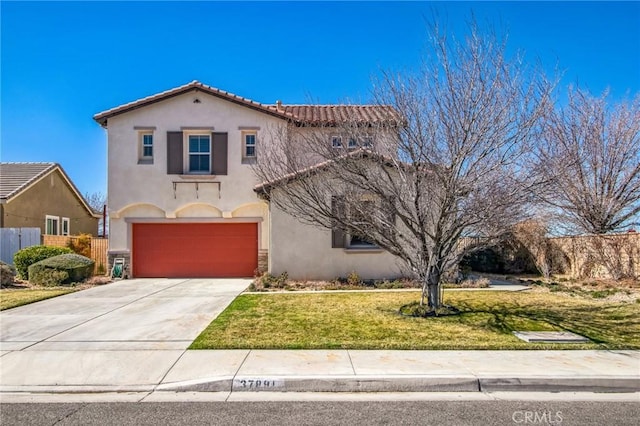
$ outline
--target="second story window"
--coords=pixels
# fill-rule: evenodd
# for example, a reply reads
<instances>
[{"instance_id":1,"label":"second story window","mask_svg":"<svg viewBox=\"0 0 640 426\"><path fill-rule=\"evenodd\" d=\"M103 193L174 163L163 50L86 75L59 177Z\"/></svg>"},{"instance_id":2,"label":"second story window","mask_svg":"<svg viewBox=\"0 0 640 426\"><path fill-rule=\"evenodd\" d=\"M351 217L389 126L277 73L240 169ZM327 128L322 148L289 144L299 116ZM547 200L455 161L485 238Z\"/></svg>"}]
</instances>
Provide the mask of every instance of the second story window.
<instances>
[{"instance_id":1,"label":"second story window","mask_svg":"<svg viewBox=\"0 0 640 426\"><path fill-rule=\"evenodd\" d=\"M339 136L332 136L331 138L332 144L332 148L342 148L342 138Z\"/></svg>"},{"instance_id":2,"label":"second story window","mask_svg":"<svg viewBox=\"0 0 640 426\"><path fill-rule=\"evenodd\" d=\"M153 134L151 133L146 133L142 134L142 158L145 159L152 159L153 157Z\"/></svg>"},{"instance_id":3,"label":"second story window","mask_svg":"<svg viewBox=\"0 0 640 426\"><path fill-rule=\"evenodd\" d=\"M348 144L348 148L351 149L352 149L356 148L358 144L356 139L354 138L349 138Z\"/></svg>"},{"instance_id":4,"label":"second story window","mask_svg":"<svg viewBox=\"0 0 640 426\"><path fill-rule=\"evenodd\" d=\"M246 158L256 158L256 144L257 134L254 132L250 133L244 133L244 149L243 156Z\"/></svg>"},{"instance_id":5,"label":"second story window","mask_svg":"<svg viewBox=\"0 0 640 426\"><path fill-rule=\"evenodd\" d=\"M189 135L188 142L188 152L189 160L188 158L189 173L210 173L211 167L211 146L210 135Z\"/></svg>"},{"instance_id":6,"label":"second story window","mask_svg":"<svg viewBox=\"0 0 640 426\"><path fill-rule=\"evenodd\" d=\"M137 132L138 138L138 164L153 164L154 154L154 133L155 127L151 126L134 126L134 130L138 131Z\"/></svg>"}]
</instances>

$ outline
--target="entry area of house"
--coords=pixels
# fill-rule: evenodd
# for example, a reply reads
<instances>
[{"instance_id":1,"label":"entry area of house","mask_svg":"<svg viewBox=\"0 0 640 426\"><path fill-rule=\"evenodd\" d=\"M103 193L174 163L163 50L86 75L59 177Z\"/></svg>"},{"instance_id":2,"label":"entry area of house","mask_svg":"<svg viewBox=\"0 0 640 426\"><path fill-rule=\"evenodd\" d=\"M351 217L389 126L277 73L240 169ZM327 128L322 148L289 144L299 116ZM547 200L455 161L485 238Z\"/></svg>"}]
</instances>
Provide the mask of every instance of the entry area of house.
<instances>
[{"instance_id":1,"label":"entry area of house","mask_svg":"<svg viewBox=\"0 0 640 426\"><path fill-rule=\"evenodd\" d=\"M252 277L258 265L258 234L257 223L132 223L133 235L132 250L133 276L137 278L146 277L152 278L161 277L203 278L212 277Z\"/></svg>"}]
</instances>

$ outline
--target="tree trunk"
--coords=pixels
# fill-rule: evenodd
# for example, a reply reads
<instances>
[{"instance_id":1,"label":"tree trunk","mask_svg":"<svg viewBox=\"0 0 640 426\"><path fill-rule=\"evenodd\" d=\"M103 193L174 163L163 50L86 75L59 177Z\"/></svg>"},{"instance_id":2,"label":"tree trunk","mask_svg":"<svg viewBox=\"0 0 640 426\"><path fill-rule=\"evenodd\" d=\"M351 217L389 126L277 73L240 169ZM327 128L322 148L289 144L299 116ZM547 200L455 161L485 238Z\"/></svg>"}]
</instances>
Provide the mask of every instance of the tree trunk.
<instances>
[{"instance_id":1,"label":"tree trunk","mask_svg":"<svg viewBox=\"0 0 640 426\"><path fill-rule=\"evenodd\" d=\"M440 283L441 273L434 267L430 267L425 280L423 278L421 301L421 306L424 306L425 296L427 300L428 306L431 310L434 310L441 307L442 303L440 295Z\"/></svg>"}]
</instances>

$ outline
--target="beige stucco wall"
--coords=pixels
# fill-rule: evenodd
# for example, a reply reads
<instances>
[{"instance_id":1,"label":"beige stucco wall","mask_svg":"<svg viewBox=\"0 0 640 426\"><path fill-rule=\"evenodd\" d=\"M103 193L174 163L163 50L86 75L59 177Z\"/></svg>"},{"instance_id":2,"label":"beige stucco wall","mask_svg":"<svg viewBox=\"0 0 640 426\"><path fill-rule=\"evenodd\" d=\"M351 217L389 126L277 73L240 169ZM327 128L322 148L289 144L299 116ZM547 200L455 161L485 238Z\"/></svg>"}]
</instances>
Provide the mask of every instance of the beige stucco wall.
<instances>
[{"instance_id":1,"label":"beige stucco wall","mask_svg":"<svg viewBox=\"0 0 640 426\"><path fill-rule=\"evenodd\" d=\"M44 235L46 231L45 227L47 215L59 217L61 222L63 217L70 219L70 236L85 233L97 236L98 230L98 218L92 216L79 199L58 170L54 170L48 174L3 205L3 227L39 227Z\"/></svg>"},{"instance_id":2,"label":"beige stucco wall","mask_svg":"<svg viewBox=\"0 0 640 426\"><path fill-rule=\"evenodd\" d=\"M260 155L260 144L268 143L268 129L281 124L283 120L200 92L191 92L110 118L108 122L108 205L110 216L110 251L131 250L131 223L150 220L163 222L212 221L218 222L245 221L258 222L260 240L258 249L267 250L269 243L269 225L267 204L257 198L253 188L257 181L249 164L242 164L242 146L241 133L243 127L258 128L258 159ZM167 131L180 131L187 128L205 128L228 133L228 174L209 179L210 183L200 183L197 193L194 184L186 183L178 184L174 193L173 182L194 179L207 181L207 176L167 175ZM154 127L154 156L152 164L138 164L139 154L139 130L134 127ZM201 103L194 103L196 97Z\"/></svg>"},{"instance_id":3,"label":"beige stucco wall","mask_svg":"<svg viewBox=\"0 0 640 426\"><path fill-rule=\"evenodd\" d=\"M398 258L382 250L355 250L331 247L331 230L304 224L281 210L271 203L270 208L271 229L273 230L269 252L269 269L272 274L276 275L286 272L292 279L320 279L329 280L340 277L347 277L350 273L355 271L364 279L391 279L410 275Z\"/></svg>"}]
</instances>

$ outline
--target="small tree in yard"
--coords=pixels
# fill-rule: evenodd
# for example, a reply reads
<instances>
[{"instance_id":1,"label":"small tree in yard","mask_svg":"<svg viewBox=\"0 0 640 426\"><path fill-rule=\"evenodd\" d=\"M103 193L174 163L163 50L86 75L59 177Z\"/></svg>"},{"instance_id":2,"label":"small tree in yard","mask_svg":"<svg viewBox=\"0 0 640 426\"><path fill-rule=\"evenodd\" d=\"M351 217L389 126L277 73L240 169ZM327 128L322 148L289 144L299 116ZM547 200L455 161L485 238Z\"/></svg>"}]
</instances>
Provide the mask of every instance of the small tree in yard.
<instances>
[{"instance_id":1,"label":"small tree in yard","mask_svg":"<svg viewBox=\"0 0 640 426\"><path fill-rule=\"evenodd\" d=\"M272 143L265 144L254 170L261 180L268 183L259 187L277 207L305 223L340 231L333 235L347 234L375 244L400 258L423 285L421 303L431 311L442 307L440 286L444 273L457 264L465 250L462 238L470 235L484 237L482 241L489 243L522 217L527 199L525 168L521 164L549 98L550 86L536 73L527 73L521 61L506 58L504 40L482 35L474 23L464 42L451 42L434 26L432 33L433 60L425 63L418 75L406 76L384 75L374 89L374 99L383 117L364 121L355 108L344 108L340 122L311 129L301 124L275 129ZM331 136L340 134L342 147L332 146Z\"/></svg>"}]
</instances>

